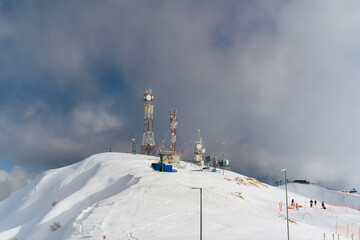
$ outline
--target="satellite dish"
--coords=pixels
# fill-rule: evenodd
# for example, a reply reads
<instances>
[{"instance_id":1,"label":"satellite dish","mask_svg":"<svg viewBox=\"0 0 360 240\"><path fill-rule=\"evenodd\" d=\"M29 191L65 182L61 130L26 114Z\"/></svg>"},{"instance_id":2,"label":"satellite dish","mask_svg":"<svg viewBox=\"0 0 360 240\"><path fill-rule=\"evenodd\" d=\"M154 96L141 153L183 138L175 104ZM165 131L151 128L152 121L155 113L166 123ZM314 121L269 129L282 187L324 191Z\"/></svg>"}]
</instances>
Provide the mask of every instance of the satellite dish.
<instances>
[{"instance_id":1,"label":"satellite dish","mask_svg":"<svg viewBox=\"0 0 360 240\"><path fill-rule=\"evenodd\" d=\"M196 146L196 147L199 151L201 148L201 144L198 143Z\"/></svg>"},{"instance_id":2,"label":"satellite dish","mask_svg":"<svg viewBox=\"0 0 360 240\"><path fill-rule=\"evenodd\" d=\"M151 95L147 95L146 98L147 101L150 101L151 99Z\"/></svg>"}]
</instances>

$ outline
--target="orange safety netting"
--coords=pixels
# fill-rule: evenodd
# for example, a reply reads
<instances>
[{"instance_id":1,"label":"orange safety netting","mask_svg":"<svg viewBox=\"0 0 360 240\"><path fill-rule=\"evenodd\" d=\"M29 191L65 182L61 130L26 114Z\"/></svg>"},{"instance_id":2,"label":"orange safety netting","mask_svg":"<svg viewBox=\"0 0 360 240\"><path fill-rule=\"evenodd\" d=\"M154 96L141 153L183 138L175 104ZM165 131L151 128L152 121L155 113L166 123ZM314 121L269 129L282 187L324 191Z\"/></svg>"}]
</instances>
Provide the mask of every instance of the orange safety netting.
<instances>
[{"instance_id":1,"label":"orange safety netting","mask_svg":"<svg viewBox=\"0 0 360 240\"><path fill-rule=\"evenodd\" d=\"M354 224L349 224L345 225L339 224L337 221L336 226L336 234L338 234L349 238L352 237L353 237L352 239L356 240L360 240L360 227L354 226L352 225Z\"/></svg>"}]
</instances>

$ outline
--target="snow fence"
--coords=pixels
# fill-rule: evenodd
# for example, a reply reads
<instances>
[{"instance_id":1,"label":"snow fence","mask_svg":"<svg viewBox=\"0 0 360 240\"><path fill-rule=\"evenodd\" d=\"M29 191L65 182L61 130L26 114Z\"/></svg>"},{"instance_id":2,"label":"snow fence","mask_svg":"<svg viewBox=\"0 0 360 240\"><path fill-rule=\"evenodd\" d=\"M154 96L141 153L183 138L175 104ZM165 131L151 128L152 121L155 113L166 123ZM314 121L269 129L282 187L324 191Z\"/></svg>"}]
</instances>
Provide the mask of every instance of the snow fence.
<instances>
[{"instance_id":1,"label":"snow fence","mask_svg":"<svg viewBox=\"0 0 360 240\"><path fill-rule=\"evenodd\" d=\"M310 207L310 202L305 202L302 204L298 204L299 208L293 207L289 207L289 219L296 222L302 222L321 227L335 233L346 238L356 240L360 240L360 223L359 218L360 212L357 206L342 205L330 204L325 203L326 209L322 209L321 204L316 206ZM283 201L279 201L279 212L282 216L286 217L286 206Z\"/></svg>"}]
</instances>

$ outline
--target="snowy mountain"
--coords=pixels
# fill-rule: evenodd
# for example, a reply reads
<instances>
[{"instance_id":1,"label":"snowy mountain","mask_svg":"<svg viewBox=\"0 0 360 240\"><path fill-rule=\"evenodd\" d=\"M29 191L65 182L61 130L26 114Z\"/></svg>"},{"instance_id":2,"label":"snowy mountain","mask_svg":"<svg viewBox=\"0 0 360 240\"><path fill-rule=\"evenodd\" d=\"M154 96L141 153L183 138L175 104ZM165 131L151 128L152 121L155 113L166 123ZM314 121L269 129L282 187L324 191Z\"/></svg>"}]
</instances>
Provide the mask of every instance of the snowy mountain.
<instances>
[{"instance_id":1,"label":"snowy mountain","mask_svg":"<svg viewBox=\"0 0 360 240\"><path fill-rule=\"evenodd\" d=\"M102 153L90 157L73 165L44 172L28 185L0 203L0 239L34 240L87 239L164 239L199 239L199 190L190 189L194 187L203 187L203 239L286 239L286 222L284 210L279 213L279 202L285 202L285 192L281 189L264 184L252 178L228 171L218 173L198 171L194 165L182 162L183 167L172 173L155 171L150 167L152 163L158 161L155 157L117 153ZM324 232L329 237L335 230L334 212L305 208L289 211L291 220L290 227L291 239L323 239ZM289 199L295 198L298 203L306 203L310 199L294 193L289 193ZM342 220L340 216L336 221ZM359 218L359 214L353 218Z\"/></svg>"}]
</instances>

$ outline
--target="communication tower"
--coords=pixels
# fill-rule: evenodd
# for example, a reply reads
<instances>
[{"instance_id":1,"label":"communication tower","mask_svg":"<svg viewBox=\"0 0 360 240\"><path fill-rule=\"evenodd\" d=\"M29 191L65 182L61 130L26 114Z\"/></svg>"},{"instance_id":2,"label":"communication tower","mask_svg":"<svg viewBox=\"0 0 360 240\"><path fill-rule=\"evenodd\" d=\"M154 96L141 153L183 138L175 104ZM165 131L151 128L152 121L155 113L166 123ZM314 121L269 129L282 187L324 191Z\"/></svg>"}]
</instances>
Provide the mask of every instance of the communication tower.
<instances>
[{"instance_id":1,"label":"communication tower","mask_svg":"<svg viewBox=\"0 0 360 240\"><path fill-rule=\"evenodd\" d=\"M176 154L176 127L178 123L178 120L176 114L177 114L177 110L175 109L171 109L170 112L170 121L169 125L171 132L171 149L173 152L173 154Z\"/></svg>"},{"instance_id":2,"label":"communication tower","mask_svg":"<svg viewBox=\"0 0 360 240\"><path fill-rule=\"evenodd\" d=\"M179 166L180 160L180 155L176 154L176 129L178 122L177 115L176 117L177 111L176 109L171 109L170 112L170 116L169 127L171 131L171 142L170 149L166 150L165 147L164 141L162 142L161 147L159 145L159 149L160 161L163 163L170 164L174 166Z\"/></svg>"},{"instance_id":3,"label":"communication tower","mask_svg":"<svg viewBox=\"0 0 360 240\"><path fill-rule=\"evenodd\" d=\"M153 124L153 103L154 97L153 93L151 89L146 89L144 93L144 127L142 143L141 150L141 154L153 155L156 156L156 151L154 135Z\"/></svg>"},{"instance_id":4,"label":"communication tower","mask_svg":"<svg viewBox=\"0 0 360 240\"><path fill-rule=\"evenodd\" d=\"M200 129L198 129L198 134L197 141L195 143L195 147L193 151L194 155L194 163L201 166L204 165L204 161L203 157L205 152L204 144L200 135Z\"/></svg>"},{"instance_id":5,"label":"communication tower","mask_svg":"<svg viewBox=\"0 0 360 240\"><path fill-rule=\"evenodd\" d=\"M228 159L225 159L225 154L223 150L222 154L222 158L221 161L218 161L218 164L220 168L226 170L230 170L230 163ZM225 144L225 143L226 142L221 143L223 144L223 148Z\"/></svg>"}]
</instances>

